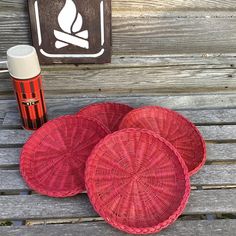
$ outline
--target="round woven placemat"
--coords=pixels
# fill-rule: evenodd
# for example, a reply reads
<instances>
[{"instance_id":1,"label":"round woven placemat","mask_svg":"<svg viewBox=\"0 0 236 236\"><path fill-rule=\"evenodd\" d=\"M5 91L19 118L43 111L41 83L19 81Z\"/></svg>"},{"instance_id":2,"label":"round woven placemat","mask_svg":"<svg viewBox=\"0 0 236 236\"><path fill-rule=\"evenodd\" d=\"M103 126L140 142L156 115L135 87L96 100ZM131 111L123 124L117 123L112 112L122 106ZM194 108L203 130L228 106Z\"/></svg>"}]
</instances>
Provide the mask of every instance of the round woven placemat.
<instances>
[{"instance_id":1,"label":"round woven placemat","mask_svg":"<svg viewBox=\"0 0 236 236\"><path fill-rule=\"evenodd\" d=\"M177 151L170 143L152 131L137 129L125 129L109 135L102 140L94 149L88 159L86 167L85 177L86 187L90 200L98 214L104 218L108 223L117 228L128 233L135 234L146 234L158 232L169 225L174 222L183 211L189 198L190 190L190 182L187 167Z\"/></svg>"},{"instance_id":2,"label":"round woven placemat","mask_svg":"<svg viewBox=\"0 0 236 236\"><path fill-rule=\"evenodd\" d=\"M91 105L90 105L82 109L76 114L81 115L88 117L92 117L95 118L101 122L101 123L109 128L111 132L117 131L119 127L119 125L124 116L134 108L124 104L114 103L96 103Z\"/></svg>"},{"instance_id":3,"label":"round woven placemat","mask_svg":"<svg viewBox=\"0 0 236 236\"><path fill-rule=\"evenodd\" d=\"M44 125L31 136L24 146L21 154L20 165L21 174L30 188L35 191L41 194L53 197L65 197L77 194L85 190L84 177L85 163L89 155L96 144L109 133L109 130L98 122L98 121L91 118L71 116L64 116L51 121L50 121Z\"/></svg>"},{"instance_id":4,"label":"round woven placemat","mask_svg":"<svg viewBox=\"0 0 236 236\"><path fill-rule=\"evenodd\" d=\"M156 106L147 106L132 111L124 117L120 125L120 129L127 128L143 128L151 130L155 132L160 135L171 143L178 151L184 160L187 166L189 171L189 175L195 174L204 164L206 160L206 147L204 139L195 125L187 119L178 113L174 111L164 108Z\"/></svg>"}]
</instances>

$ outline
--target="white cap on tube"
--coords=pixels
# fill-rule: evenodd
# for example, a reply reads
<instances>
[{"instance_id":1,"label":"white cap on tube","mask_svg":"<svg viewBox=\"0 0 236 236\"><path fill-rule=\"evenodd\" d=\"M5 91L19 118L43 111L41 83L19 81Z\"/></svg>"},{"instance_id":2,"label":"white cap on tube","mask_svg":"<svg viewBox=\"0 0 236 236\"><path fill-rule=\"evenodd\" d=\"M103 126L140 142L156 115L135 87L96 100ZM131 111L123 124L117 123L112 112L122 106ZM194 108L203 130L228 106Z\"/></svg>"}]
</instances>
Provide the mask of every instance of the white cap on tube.
<instances>
[{"instance_id":1,"label":"white cap on tube","mask_svg":"<svg viewBox=\"0 0 236 236\"><path fill-rule=\"evenodd\" d=\"M8 49L7 54L7 59L8 69L10 74L13 78L20 79L29 79L34 77L40 74L41 71L39 62L37 54L35 48L31 46L27 45L18 45Z\"/></svg>"}]
</instances>

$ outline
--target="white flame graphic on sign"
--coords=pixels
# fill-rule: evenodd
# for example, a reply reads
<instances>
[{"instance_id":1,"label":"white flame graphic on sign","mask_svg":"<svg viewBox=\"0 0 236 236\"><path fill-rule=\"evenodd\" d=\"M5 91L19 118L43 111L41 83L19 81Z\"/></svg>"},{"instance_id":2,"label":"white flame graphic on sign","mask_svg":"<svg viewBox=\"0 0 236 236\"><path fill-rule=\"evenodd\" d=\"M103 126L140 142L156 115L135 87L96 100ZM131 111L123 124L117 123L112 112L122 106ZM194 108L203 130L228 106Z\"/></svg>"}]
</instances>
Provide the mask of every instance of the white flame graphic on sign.
<instances>
[{"instance_id":1,"label":"white flame graphic on sign","mask_svg":"<svg viewBox=\"0 0 236 236\"><path fill-rule=\"evenodd\" d=\"M65 5L61 11L58 16L58 21L60 28L65 32L59 32L61 31L54 30L54 34L57 39L55 46L56 48L60 48L68 46L68 44L71 44L87 49L89 48L88 35L88 30L85 30L81 32L80 31L82 27L83 23L83 19L80 13L78 12L77 11L75 3L71 0L66 0L66 1Z\"/></svg>"}]
</instances>

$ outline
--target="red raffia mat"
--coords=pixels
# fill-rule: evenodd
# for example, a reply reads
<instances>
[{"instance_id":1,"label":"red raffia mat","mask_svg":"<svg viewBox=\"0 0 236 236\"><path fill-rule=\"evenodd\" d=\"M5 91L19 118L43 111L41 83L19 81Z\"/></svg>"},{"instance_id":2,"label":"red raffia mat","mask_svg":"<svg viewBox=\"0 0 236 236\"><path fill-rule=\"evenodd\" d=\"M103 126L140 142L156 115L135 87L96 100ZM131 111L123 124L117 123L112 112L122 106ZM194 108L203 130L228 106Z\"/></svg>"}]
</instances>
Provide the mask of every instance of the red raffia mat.
<instances>
[{"instance_id":1,"label":"red raffia mat","mask_svg":"<svg viewBox=\"0 0 236 236\"><path fill-rule=\"evenodd\" d=\"M50 121L37 130L29 139L24 146L21 155L20 166L21 174L30 188L41 194L53 197L66 197L75 195L85 190L84 175L86 161L92 150L97 143L109 133L109 130L93 118L79 117L68 115Z\"/></svg>"},{"instance_id":2,"label":"red raffia mat","mask_svg":"<svg viewBox=\"0 0 236 236\"><path fill-rule=\"evenodd\" d=\"M95 118L101 122L101 123L109 128L111 132L117 131L119 127L119 125L124 116L134 108L124 104L114 103L96 103L85 107L78 112L77 115L82 115L87 117L91 117Z\"/></svg>"},{"instance_id":3,"label":"red raffia mat","mask_svg":"<svg viewBox=\"0 0 236 236\"><path fill-rule=\"evenodd\" d=\"M104 218L108 223L117 228L128 233L135 234L146 234L158 232L174 222L183 211L189 198L190 190L190 182L187 168L183 160L180 155L170 143L152 131L137 129L125 129L109 135L102 140L94 149L88 159L86 167L85 178L86 186L90 200L98 214Z\"/></svg>"},{"instance_id":4,"label":"red raffia mat","mask_svg":"<svg viewBox=\"0 0 236 236\"><path fill-rule=\"evenodd\" d=\"M165 108L154 106L147 106L132 111L125 116L120 125L120 129L129 128L143 128L148 129L154 131L170 142L177 150L180 154L184 160L187 166L189 171L189 175L195 174L204 164L206 160L206 147L205 142L199 131L194 124L184 117L178 113L174 111Z\"/></svg>"}]
</instances>

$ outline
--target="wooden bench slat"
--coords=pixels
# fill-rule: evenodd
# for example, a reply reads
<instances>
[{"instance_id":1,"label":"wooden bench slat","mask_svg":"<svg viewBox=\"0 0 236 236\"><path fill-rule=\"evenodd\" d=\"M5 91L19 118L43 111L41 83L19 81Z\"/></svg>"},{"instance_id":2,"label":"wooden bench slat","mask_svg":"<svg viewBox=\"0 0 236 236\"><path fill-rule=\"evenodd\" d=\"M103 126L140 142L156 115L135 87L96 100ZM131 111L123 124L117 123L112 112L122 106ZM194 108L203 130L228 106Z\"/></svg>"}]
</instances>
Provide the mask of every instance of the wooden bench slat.
<instances>
[{"instance_id":1,"label":"wooden bench slat","mask_svg":"<svg viewBox=\"0 0 236 236\"><path fill-rule=\"evenodd\" d=\"M113 0L112 4L113 8L113 12L121 11L125 12L129 10L130 12L137 11L143 11L147 12L151 11L155 11L184 10L182 9L188 10L192 9L193 10L200 10L204 8L206 10L214 10L225 9L230 10L235 9L235 4L234 0L229 0L225 1L221 0L190 0L186 1L178 0L168 0L160 1L150 0L148 4L145 0L132 0L128 1L124 0ZM0 9L5 12L8 12L12 14L17 11L21 11L22 12L26 10L26 0L5 0L0 3Z\"/></svg>"},{"instance_id":2,"label":"wooden bench slat","mask_svg":"<svg viewBox=\"0 0 236 236\"><path fill-rule=\"evenodd\" d=\"M208 143L207 146L207 160L210 161L235 161L236 159L236 144L212 144ZM0 167L17 166L19 163L20 148L0 148Z\"/></svg>"},{"instance_id":3,"label":"wooden bench slat","mask_svg":"<svg viewBox=\"0 0 236 236\"><path fill-rule=\"evenodd\" d=\"M72 64L64 64L52 65L41 65L42 71L45 75L49 73L55 74L58 70L63 74L66 70L68 73L73 72L80 70L94 70L109 69L116 68L114 69L128 68L132 69L136 68L159 67L160 70L162 66L164 70L168 67L169 69L179 67L186 70L188 68L191 70L197 69L201 70L208 69L231 69L235 67L234 63L235 61L235 53L227 54L208 54L194 53L192 54L181 54L159 55L161 54L153 55L112 55L112 59L111 63L103 64L80 64L76 65ZM7 69L6 63L0 64L0 69ZM1 79L7 78L7 73L3 73L1 76Z\"/></svg>"},{"instance_id":4,"label":"wooden bench slat","mask_svg":"<svg viewBox=\"0 0 236 236\"><path fill-rule=\"evenodd\" d=\"M180 113L190 120L196 124L200 125L203 124L219 124L236 123L236 109L227 109L221 110L223 109L220 109L216 110L182 110L178 112ZM21 120L18 112L9 112L5 115L2 126L13 126L20 127L21 125ZM64 114L68 114L72 112L70 110L66 111L66 110L62 113L56 113L48 114L48 116L50 120L54 118L58 117Z\"/></svg>"},{"instance_id":5,"label":"wooden bench slat","mask_svg":"<svg viewBox=\"0 0 236 236\"><path fill-rule=\"evenodd\" d=\"M197 174L191 177L191 184L194 185L236 185L236 165L205 165Z\"/></svg>"},{"instance_id":6,"label":"wooden bench slat","mask_svg":"<svg viewBox=\"0 0 236 236\"><path fill-rule=\"evenodd\" d=\"M188 67L167 67L163 68L157 67L150 67L127 68L111 68L92 70L74 70L70 71L66 70L56 70L44 71L43 74L45 91L50 93L63 91L63 93L96 93L100 91L104 93L117 93L121 92L126 93L130 92L135 93L143 92L144 93L157 93L161 94L166 93L189 93L191 92L196 93L213 91L224 92L228 92L236 90L236 70L227 68L228 69L192 69ZM12 92L12 85L7 73L0 76L2 86L0 88L0 92ZM65 77L68 85L65 88Z\"/></svg>"},{"instance_id":7,"label":"wooden bench slat","mask_svg":"<svg viewBox=\"0 0 236 236\"><path fill-rule=\"evenodd\" d=\"M205 140L232 140L236 139L236 125L226 125L222 126L202 126L198 127L203 136Z\"/></svg>"},{"instance_id":8,"label":"wooden bench slat","mask_svg":"<svg viewBox=\"0 0 236 236\"><path fill-rule=\"evenodd\" d=\"M236 109L227 109L221 110L223 109L220 109L216 110L188 110L178 111L187 118L189 119L196 124L205 124L209 123L213 124L224 123L232 123L236 122Z\"/></svg>"},{"instance_id":9,"label":"wooden bench slat","mask_svg":"<svg viewBox=\"0 0 236 236\"><path fill-rule=\"evenodd\" d=\"M207 160L210 161L235 161L236 159L236 144L234 143L230 144L207 144Z\"/></svg>"},{"instance_id":10,"label":"wooden bench slat","mask_svg":"<svg viewBox=\"0 0 236 236\"><path fill-rule=\"evenodd\" d=\"M102 236L106 235L113 236L121 236L126 234L112 227L108 224L104 222L89 222L87 223L71 224L49 225L30 226L14 227L0 227L0 234L6 236L17 236L21 235L28 236L46 236L44 235L51 236L77 235L86 236ZM178 220L172 225L166 229L154 235L161 236L171 236L175 235L182 236L210 235L219 236L231 236L235 233L236 229L236 220L232 220L215 220L211 221L203 220L184 221Z\"/></svg>"},{"instance_id":11,"label":"wooden bench slat","mask_svg":"<svg viewBox=\"0 0 236 236\"><path fill-rule=\"evenodd\" d=\"M19 160L20 150L22 149L18 148L0 148L0 167L15 166L19 164Z\"/></svg>"},{"instance_id":12,"label":"wooden bench slat","mask_svg":"<svg viewBox=\"0 0 236 236\"><path fill-rule=\"evenodd\" d=\"M117 95L79 95L81 96L75 95L72 97L64 95L63 94L64 98L54 98L61 95L49 95L46 97L46 101L49 114L58 113L62 114L66 111L74 112L78 111L83 107L92 103L99 102L116 102L125 103L135 107L143 106L148 105L157 105L166 107L174 109L209 109L232 108L236 108L236 93L230 94L213 94L179 95L158 95L154 94L144 95L125 95L121 94ZM15 112L17 111L17 103L14 99L9 100L5 100L0 100L0 113Z\"/></svg>"},{"instance_id":13,"label":"wooden bench slat","mask_svg":"<svg viewBox=\"0 0 236 236\"><path fill-rule=\"evenodd\" d=\"M80 194L79 196L63 199L59 199L51 198L43 196L36 195L32 195L4 196L0 196L0 207L1 211L0 216L0 220L13 219L13 220L24 219L39 219L62 218L96 217L97 215L92 208L91 204L90 204L86 194ZM208 190L192 191L190 199L184 213L187 214L199 214L222 213L236 213L236 200L235 196L236 192L236 189L226 189L224 190Z\"/></svg>"},{"instance_id":14,"label":"wooden bench slat","mask_svg":"<svg viewBox=\"0 0 236 236\"><path fill-rule=\"evenodd\" d=\"M236 50L235 40L236 27L236 18L190 18L186 17L180 18L161 18L155 17L151 18L128 18L128 16L124 22L119 18L113 18L113 50L114 54L167 54L190 53L230 53Z\"/></svg>"},{"instance_id":15,"label":"wooden bench slat","mask_svg":"<svg viewBox=\"0 0 236 236\"><path fill-rule=\"evenodd\" d=\"M202 134L205 139L208 140L222 141L227 140L225 141L231 140L235 140L236 138L236 125L224 125L222 126L200 126L198 127ZM32 132L31 131L19 130L0 130L0 145L23 145L29 137Z\"/></svg>"},{"instance_id":16,"label":"wooden bench slat","mask_svg":"<svg viewBox=\"0 0 236 236\"><path fill-rule=\"evenodd\" d=\"M191 184L195 186L212 185L210 186L219 185L236 185L236 165L205 165L201 170L200 172L195 175L191 177ZM18 170L0 170L0 192L9 191L18 191L27 190L28 188L21 176Z\"/></svg>"},{"instance_id":17,"label":"wooden bench slat","mask_svg":"<svg viewBox=\"0 0 236 236\"><path fill-rule=\"evenodd\" d=\"M236 49L235 41L236 29L236 17L227 17L227 15L231 15L235 12L226 13L226 17L214 17L206 18L206 14L203 18L195 17L191 18L187 17L184 11L178 14L183 16L178 18L175 14L172 18L170 12L169 17L126 17L125 22L122 17L113 17L113 52L115 55L132 54L172 54L195 53L233 53ZM12 17L7 14L0 16L0 23L1 35L0 42L1 46L0 51L0 58L5 58L7 48L17 44L30 44L30 37L28 21L28 17L24 15L25 16ZM17 32L17 38L15 36Z\"/></svg>"},{"instance_id":18,"label":"wooden bench slat","mask_svg":"<svg viewBox=\"0 0 236 236\"><path fill-rule=\"evenodd\" d=\"M23 145L33 132L34 131L18 130L0 130L0 145Z\"/></svg>"},{"instance_id":19,"label":"wooden bench slat","mask_svg":"<svg viewBox=\"0 0 236 236\"><path fill-rule=\"evenodd\" d=\"M236 145L235 143L229 144L231 143L221 144L214 144L208 143L207 146L207 160L210 161L236 161ZM0 168L4 167L8 167L17 166L19 163L20 148L0 148Z\"/></svg>"}]
</instances>

